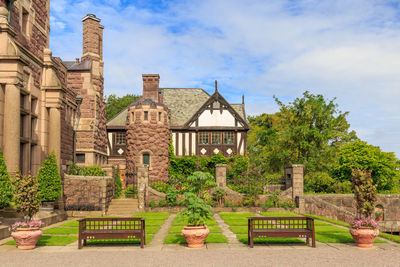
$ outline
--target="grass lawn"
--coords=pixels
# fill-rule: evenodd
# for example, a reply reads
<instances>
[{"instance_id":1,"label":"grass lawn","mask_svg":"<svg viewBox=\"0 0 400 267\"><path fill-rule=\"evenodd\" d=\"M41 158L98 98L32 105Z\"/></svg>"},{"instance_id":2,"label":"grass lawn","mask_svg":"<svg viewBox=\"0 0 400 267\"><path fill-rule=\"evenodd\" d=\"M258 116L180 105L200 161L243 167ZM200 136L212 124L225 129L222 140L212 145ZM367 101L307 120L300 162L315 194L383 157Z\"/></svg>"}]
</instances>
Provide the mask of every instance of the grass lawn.
<instances>
[{"instance_id":1,"label":"grass lawn","mask_svg":"<svg viewBox=\"0 0 400 267\"><path fill-rule=\"evenodd\" d=\"M45 230L43 230L43 236L41 236L37 244L39 246L64 246L70 244L74 242L78 239L79 225L79 221L71 221L64 223L57 227L53 227ZM170 213L136 213L133 217L144 217L146 220L146 243L148 244L152 239L155 233L159 230L161 226L168 217ZM120 240L120 239L103 240L97 239L99 240L88 240L87 243L89 245L97 245L104 244L102 245L115 244L140 244L140 239L131 239L133 240L124 239ZM4 244L11 245L16 245L15 241L10 241Z\"/></svg>"},{"instance_id":2,"label":"grass lawn","mask_svg":"<svg viewBox=\"0 0 400 267\"><path fill-rule=\"evenodd\" d=\"M169 230L168 234L164 240L164 244L186 244L186 240L181 234L184 225L187 225L187 219L183 218L178 214L173 221L173 226ZM227 238L223 235L221 230L218 226L216 222L213 217L206 221L206 225L207 225L211 233L206 237L205 243L228 243Z\"/></svg>"}]
</instances>

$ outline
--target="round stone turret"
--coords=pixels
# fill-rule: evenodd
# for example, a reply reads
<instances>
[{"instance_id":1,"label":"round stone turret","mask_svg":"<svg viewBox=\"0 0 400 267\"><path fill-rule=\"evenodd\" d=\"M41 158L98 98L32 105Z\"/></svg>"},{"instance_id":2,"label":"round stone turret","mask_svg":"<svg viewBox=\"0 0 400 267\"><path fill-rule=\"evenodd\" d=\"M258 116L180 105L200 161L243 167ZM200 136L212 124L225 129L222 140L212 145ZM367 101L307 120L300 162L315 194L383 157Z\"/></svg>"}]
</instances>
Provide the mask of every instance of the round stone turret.
<instances>
[{"instance_id":1,"label":"round stone turret","mask_svg":"<svg viewBox=\"0 0 400 267\"><path fill-rule=\"evenodd\" d=\"M128 184L137 184L137 178L135 175L137 165L145 164L149 166L149 183L156 181L168 181L168 162L170 135L168 120L168 110L166 106L151 99L142 99L130 105L127 118L127 171L126 175Z\"/></svg>"}]
</instances>

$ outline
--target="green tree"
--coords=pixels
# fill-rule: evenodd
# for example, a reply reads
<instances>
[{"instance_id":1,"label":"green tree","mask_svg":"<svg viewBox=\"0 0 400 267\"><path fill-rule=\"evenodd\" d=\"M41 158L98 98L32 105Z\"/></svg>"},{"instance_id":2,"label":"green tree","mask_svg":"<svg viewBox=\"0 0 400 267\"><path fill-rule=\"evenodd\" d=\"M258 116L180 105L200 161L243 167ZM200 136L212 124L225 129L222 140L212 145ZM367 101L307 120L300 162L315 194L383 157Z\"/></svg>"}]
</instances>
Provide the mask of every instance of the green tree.
<instances>
[{"instance_id":1,"label":"green tree","mask_svg":"<svg viewBox=\"0 0 400 267\"><path fill-rule=\"evenodd\" d=\"M395 190L399 183L399 171L400 163L393 152L384 152L378 147L372 145L368 145L366 142L360 141L355 141L340 147L338 155L337 164L332 169L332 176L341 181L351 181L352 173L352 169L366 170L370 170L374 184L376 184L379 192L391 191Z\"/></svg>"},{"instance_id":2,"label":"green tree","mask_svg":"<svg viewBox=\"0 0 400 267\"><path fill-rule=\"evenodd\" d=\"M108 121L132 103L136 101L141 96L130 94L128 94L124 96L120 97L118 97L114 94L110 94L108 97L107 95L105 99L106 105L106 117Z\"/></svg>"},{"instance_id":3,"label":"green tree","mask_svg":"<svg viewBox=\"0 0 400 267\"><path fill-rule=\"evenodd\" d=\"M306 172L321 171L327 171L335 161L336 153L339 147L346 143L357 139L356 135L354 131L349 131L350 126L346 119L348 113L339 110L335 100L327 100L321 95L315 95L305 91L302 98L297 98L292 102L286 105L276 98L275 99L276 103L280 106L280 111L272 115L263 114L259 116L249 118L249 122L252 129L249 134L249 146L248 150L252 165L262 166L266 169L276 172L282 170L285 164L294 163L306 164Z\"/></svg>"},{"instance_id":4,"label":"green tree","mask_svg":"<svg viewBox=\"0 0 400 267\"><path fill-rule=\"evenodd\" d=\"M11 201L12 201L13 195L10 179L9 175L7 171L7 167L4 158L3 153L0 149L0 209L3 209L4 207L8 207Z\"/></svg>"},{"instance_id":5,"label":"green tree","mask_svg":"<svg viewBox=\"0 0 400 267\"><path fill-rule=\"evenodd\" d=\"M61 182L56 156L53 150L46 158L42 164L37 177L39 185L40 199L42 201L55 201L59 199L61 194L62 187Z\"/></svg>"}]
</instances>

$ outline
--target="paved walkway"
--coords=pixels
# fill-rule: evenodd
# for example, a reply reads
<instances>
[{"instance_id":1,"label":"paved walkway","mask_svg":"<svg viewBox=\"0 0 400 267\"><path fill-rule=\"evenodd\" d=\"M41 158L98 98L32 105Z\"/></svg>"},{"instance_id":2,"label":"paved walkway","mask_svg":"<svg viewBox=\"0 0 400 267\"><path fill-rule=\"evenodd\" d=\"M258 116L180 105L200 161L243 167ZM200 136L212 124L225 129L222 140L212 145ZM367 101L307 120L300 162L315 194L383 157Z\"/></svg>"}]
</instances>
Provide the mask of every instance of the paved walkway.
<instances>
[{"instance_id":1,"label":"paved walkway","mask_svg":"<svg viewBox=\"0 0 400 267\"><path fill-rule=\"evenodd\" d=\"M169 228L171 227L174 219L176 215L175 214L171 214L163 224L159 230L154 236L150 243L146 246L147 248L158 249L162 249L164 240L168 233Z\"/></svg>"},{"instance_id":2,"label":"paved walkway","mask_svg":"<svg viewBox=\"0 0 400 267\"><path fill-rule=\"evenodd\" d=\"M229 247L246 247L245 245L238 240L236 234L235 234L231 231L229 227L225 222L220 216L219 214L215 213L214 214L214 218L220 228L222 232L227 238Z\"/></svg>"}]
</instances>

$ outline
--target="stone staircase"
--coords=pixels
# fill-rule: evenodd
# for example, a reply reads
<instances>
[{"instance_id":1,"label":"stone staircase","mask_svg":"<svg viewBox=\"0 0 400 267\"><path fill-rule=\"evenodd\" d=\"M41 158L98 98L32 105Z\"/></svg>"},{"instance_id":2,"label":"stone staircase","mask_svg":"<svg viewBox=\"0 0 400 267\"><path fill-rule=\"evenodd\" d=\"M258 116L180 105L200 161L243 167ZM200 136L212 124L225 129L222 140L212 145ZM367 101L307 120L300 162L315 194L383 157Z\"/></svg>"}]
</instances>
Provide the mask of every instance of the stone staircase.
<instances>
[{"instance_id":1,"label":"stone staircase","mask_svg":"<svg viewBox=\"0 0 400 267\"><path fill-rule=\"evenodd\" d=\"M106 214L108 216L112 216L129 217L133 215L134 213L138 211L138 200L136 199L112 199L111 203Z\"/></svg>"}]
</instances>

